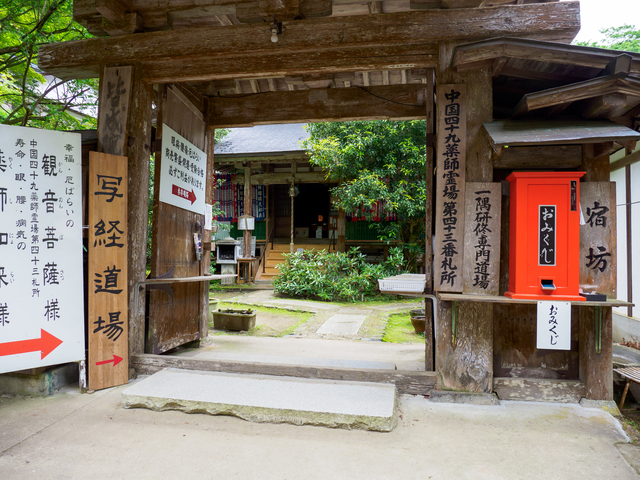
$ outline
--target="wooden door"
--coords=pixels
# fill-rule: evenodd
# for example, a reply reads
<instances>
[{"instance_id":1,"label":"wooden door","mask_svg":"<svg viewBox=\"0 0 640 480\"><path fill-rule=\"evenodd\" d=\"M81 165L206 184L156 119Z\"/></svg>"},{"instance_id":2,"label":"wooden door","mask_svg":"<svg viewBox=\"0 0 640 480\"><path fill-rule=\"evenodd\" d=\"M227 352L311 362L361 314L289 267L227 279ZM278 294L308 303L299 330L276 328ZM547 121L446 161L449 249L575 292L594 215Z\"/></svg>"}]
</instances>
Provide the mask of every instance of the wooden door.
<instances>
[{"instance_id":1,"label":"wooden door","mask_svg":"<svg viewBox=\"0 0 640 480\"><path fill-rule=\"evenodd\" d=\"M149 297L149 318L145 349L147 353L161 353L201 337L201 319L208 314L208 283L176 283L166 290L151 289ZM193 234L196 230L197 221L203 224L203 216L169 204L159 202L157 187L154 196L152 252L151 261L151 277L156 278L165 276L173 270L173 278L182 278L201 275L201 261L196 260L193 244ZM205 150L205 140L206 126L202 114L198 115L198 108L192 104L175 87L160 87L161 99L156 142L161 145L162 124L165 124L201 150ZM155 186L159 185L161 162L165 160L158 146L155 163Z\"/></svg>"}]
</instances>

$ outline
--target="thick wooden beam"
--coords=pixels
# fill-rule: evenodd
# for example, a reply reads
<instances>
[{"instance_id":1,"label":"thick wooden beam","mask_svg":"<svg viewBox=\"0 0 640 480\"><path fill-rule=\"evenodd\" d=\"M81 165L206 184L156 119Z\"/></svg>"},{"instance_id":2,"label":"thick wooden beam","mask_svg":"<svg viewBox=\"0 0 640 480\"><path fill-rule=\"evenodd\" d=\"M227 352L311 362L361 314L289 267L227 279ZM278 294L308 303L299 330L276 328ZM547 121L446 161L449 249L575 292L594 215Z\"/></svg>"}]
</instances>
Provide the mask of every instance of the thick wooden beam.
<instances>
[{"instance_id":1,"label":"thick wooden beam","mask_svg":"<svg viewBox=\"0 0 640 480\"><path fill-rule=\"evenodd\" d=\"M296 123L348 120L385 119L402 120L425 118L425 90L422 84L411 85L358 88L348 88L287 92L273 92L236 98L226 97L212 98L208 111L209 125L219 128L224 128L265 124Z\"/></svg>"},{"instance_id":2,"label":"thick wooden beam","mask_svg":"<svg viewBox=\"0 0 640 480\"><path fill-rule=\"evenodd\" d=\"M545 169L568 168L579 168L582 164L582 147L579 145L561 145L557 146L543 146L513 147L502 149L502 154L498 156L494 156L493 164L494 168L508 169Z\"/></svg>"},{"instance_id":3,"label":"thick wooden beam","mask_svg":"<svg viewBox=\"0 0 640 480\"><path fill-rule=\"evenodd\" d=\"M204 63L200 59L204 57L219 58L238 52L255 53L277 52L282 56L296 52L307 52L336 47L378 47L388 45L418 45L448 39L471 40L493 36L542 35L573 37L580 27L578 1L523 5L516 8L508 6L480 9L431 10L336 18L332 17L293 21L286 24L284 33L276 44L270 41L270 24L235 25L219 28L200 28L144 33L112 38L95 38L40 47L38 61L39 68L61 78L79 78L96 75L96 65L191 57L196 62Z\"/></svg>"},{"instance_id":4,"label":"thick wooden beam","mask_svg":"<svg viewBox=\"0 0 640 480\"><path fill-rule=\"evenodd\" d=\"M295 86L295 82L304 83L306 75L330 75L341 72L371 71L390 70L402 68L422 68L437 65L437 44L424 44L420 45L381 47L377 48L373 56L369 47L331 48L284 55L278 52L263 52L251 54L242 53L225 56L209 55L203 54L197 57L186 57L159 59L143 63L145 79L152 83L160 83L194 81L227 80L242 78L253 78L285 77L286 84ZM85 76L93 76L93 67L89 67Z\"/></svg>"}]
</instances>

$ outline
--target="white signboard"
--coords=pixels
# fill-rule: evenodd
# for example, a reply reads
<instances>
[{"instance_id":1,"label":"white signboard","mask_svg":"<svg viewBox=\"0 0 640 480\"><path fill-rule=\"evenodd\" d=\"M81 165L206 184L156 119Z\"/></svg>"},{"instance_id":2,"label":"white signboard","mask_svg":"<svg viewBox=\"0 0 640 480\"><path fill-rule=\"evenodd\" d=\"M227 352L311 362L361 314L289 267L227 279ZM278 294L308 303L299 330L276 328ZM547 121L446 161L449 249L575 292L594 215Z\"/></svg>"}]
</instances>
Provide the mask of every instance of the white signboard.
<instances>
[{"instance_id":1,"label":"white signboard","mask_svg":"<svg viewBox=\"0 0 640 480\"><path fill-rule=\"evenodd\" d=\"M204 214L205 208L206 154L169 127L163 123L162 130L162 157L159 187L159 201L200 214Z\"/></svg>"},{"instance_id":2,"label":"white signboard","mask_svg":"<svg viewBox=\"0 0 640 480\"><path fill-rule=\"evenodd\" d=\"M205 204L205 212L204 229L207 230L212 230L213 218L213 206L210 204Z\"/></svg>"},{"instance_id":3,"label":"white signboard","mask_svg":"<svg viewBox=\"0 0 640 480\"><path fill-rule=\"evenodd\" d=\"M560 301L537 301L537 340L536 349L565 350L571 350L571 303Z\"/></svg>"},{"instance_id":4,"label":"white signboard","mask_svg":"<svg viewBox=\"0 0 640 480\"><path fill-rule=\"evenodd\" d=\"M83 300L81 139L80 134L0 125L0 373L77 361L85 359L84 311Z\"/></svg>"}]
</instances>

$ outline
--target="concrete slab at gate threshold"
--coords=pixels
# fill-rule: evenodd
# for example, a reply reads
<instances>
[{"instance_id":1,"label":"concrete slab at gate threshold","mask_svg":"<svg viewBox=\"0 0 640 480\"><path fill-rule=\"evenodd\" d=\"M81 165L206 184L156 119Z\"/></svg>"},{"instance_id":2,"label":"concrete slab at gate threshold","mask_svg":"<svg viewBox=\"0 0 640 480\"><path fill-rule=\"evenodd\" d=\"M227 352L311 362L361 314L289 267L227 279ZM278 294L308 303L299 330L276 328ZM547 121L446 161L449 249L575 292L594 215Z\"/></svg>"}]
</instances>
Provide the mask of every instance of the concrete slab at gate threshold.
<instances>
[{"instance_id":1,"label":"concrete slab at gate threshold","mask_svg":"<svg viewBox=\"0 0 640 480\"><path fill-rule=\"evenodd\" d=\"M344 314L335 314L328 319L317 331L318 334L339 335L357 335L358 332L362 324L366 318L366 315Z\"/></svg>"},{"instance_id":2,"label":"concrete slab at gate threshold","mask_svg":"<svg viewBox=\"0 0 640 480\"><path fill-rule=\"evenodd\" d=\"M245 375L172 369L165 369L125 389L122 394L124 408L148 408L154 410L178 410L190 413L207 413L215 415L233 415L253 422L285 423L380 431L391 431L397 422L396 407L396 387L391 384L384 384L307 379L261 375Z\"/></svg>"}]
</instances>

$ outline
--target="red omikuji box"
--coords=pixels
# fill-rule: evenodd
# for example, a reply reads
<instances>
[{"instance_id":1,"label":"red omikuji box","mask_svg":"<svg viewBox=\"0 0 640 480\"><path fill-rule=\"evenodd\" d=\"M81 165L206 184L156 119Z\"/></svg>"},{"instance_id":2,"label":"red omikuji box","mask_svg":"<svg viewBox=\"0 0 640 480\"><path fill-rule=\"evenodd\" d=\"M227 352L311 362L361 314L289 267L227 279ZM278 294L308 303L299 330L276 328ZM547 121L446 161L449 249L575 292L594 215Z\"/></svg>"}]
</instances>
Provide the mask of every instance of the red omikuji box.
<instances>
[{"instance_id":1,"label":"red omikuji box","mask_svg":"<svg viewBox=\"0 0 640 480\"><path fill-rule=\"evenodd\" d=\"M579 188L579 180L586 172L515 172L506 177L510 184L510 228L509 291L504 294L509 298L519 299L585 301L579 294L579 229L580 225Z\"/></svg>"}]
</instances>

